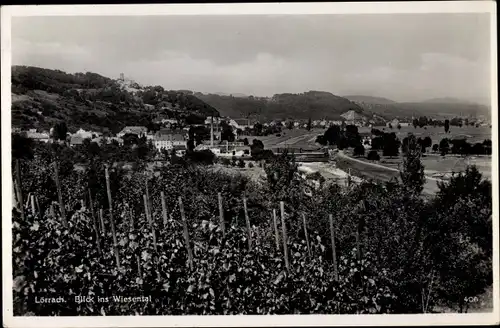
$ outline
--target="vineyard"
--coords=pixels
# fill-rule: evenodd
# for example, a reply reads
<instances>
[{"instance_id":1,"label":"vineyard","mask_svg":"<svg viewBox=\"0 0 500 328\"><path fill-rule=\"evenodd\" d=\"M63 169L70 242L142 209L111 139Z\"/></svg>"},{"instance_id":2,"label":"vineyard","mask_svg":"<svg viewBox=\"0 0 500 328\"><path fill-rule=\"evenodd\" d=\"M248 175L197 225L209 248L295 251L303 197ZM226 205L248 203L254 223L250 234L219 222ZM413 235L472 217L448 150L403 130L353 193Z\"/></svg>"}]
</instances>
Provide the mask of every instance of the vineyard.
<instances>
[{"instance_id":1,"label":"vineyard","mask_svg":"<svg viewBox=\"0 0 500 328\"><path fill-rule=\"evenodd\" d=\"M228 314L316 314L431 313L436 306L447 305L460 312L467 311L467 299L482 293L492 282L491 184L473 167L442 185L434 199L426 201L397 181L381 184L368 182L346 188L331 183L305 196L303 181L296 176L297 166L288 156L273 157L265 165L267 180L263 184L209 170L201 165L173 164L154 171L126 171L95 157L84 171L73 171L73 163L55 150L49 151L35 148L33 158L15 158L12 164L14 185L13 236L14 315L135 315ZM60 303L37 303L35 299L64 295L68 301ZM112 296L149 298L146 302L114 302ZM99 302L75 302L75 296L92 296L110 300Z\"/></svg>"}]
</instances>

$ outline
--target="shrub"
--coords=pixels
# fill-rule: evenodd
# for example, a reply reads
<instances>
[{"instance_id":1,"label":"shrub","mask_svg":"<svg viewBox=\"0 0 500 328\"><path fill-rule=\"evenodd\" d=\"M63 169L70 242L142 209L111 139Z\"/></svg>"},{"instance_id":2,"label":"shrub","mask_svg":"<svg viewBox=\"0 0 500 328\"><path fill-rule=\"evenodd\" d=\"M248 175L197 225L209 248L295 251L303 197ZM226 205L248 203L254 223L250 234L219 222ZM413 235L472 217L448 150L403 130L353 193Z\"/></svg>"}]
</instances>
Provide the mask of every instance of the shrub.
<instances>
[{"instance_id":1,"label":"shrub","mask_svg":"<svg viewBox=\"0 0 500 328\"><path fill-rule=\"evenodd\" d=\"M364 156L365 152L365 148L361 145L359 145L355 147L353 151L354 156Z\"/></svg>"},{"instance_id":2,"label":"shrub","mask_svg":"<svg viewBox=\"0 0 500 328\"><path fill-rule=\"evenodd\" d=\"M374 161L378 161L380 160L380 156L376 150L372 150L368 153L367 158L369 160Z\"/></svg>"}]
</instances>

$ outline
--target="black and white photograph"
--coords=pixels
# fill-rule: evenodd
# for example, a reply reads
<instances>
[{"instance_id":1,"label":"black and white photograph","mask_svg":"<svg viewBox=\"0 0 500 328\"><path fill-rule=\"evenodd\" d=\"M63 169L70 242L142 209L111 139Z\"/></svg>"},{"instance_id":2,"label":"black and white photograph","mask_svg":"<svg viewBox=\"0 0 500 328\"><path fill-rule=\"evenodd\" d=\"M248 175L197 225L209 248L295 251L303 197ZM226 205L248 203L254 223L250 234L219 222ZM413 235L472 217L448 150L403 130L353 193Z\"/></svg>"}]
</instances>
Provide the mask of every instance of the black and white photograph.
<instances>
[{"instance_id":1,"label":"black and white photograph","mask_svg":"<svg viewBox=\"0 0 500 328\"><path fill-rule=\"evenodd\" d=\"M262 325L315 325L315 315L333 315L319 316L318 323L334 325L361 319L376 325L401 314L414 315L405 324L418 324L419 317L457 323L498 323L498 160L496 4L488 1L426 3L254 4L75 6L2 6L2 169L4 325L8 327L75 326L137 326L151 316L170 316L169 325L228 325Z\"/></svg>"}]
</instances>

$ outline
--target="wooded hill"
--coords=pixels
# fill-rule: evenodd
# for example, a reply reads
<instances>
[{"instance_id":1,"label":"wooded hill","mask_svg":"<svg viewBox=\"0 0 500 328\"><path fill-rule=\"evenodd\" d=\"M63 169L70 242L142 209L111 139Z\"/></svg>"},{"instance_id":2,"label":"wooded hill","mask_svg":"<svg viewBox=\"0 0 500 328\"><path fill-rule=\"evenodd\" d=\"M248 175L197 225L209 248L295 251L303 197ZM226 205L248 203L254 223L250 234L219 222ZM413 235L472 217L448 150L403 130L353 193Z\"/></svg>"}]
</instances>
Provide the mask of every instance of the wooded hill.
<instances>
[{"instance_id":1,"label":"wooded hill","mask_svg":"<svg viewBox=\"0 0 500 328\"><path fill-rule=\"evenodd\" d=\"M23 66L13 66L12 71L12 126L23 128L36 128L47 130L59 121L65 121L70 131L74 132L80 128L116 133L128 125L138 125L149 126L155 120L163 118L175 118L186 121L202 121L209 115L219 116L217 110L191 94L187 94L180 91L168 91L159 86L141 87L135 84L135 91L131 91L115 80L91 72L70 74L57 70Z\"/></svg>"},{"instance_id":2,"label":"wooded hill","mask_svg":"<svg viewBox=\"0 0 500 328\"><path fill-rule=\"evenodd\" d=\"M325 119L340 120L343 113L352 110L362 114L363 109L359 106L345 98L334 95L328 92L313 91L297 94L286 93L282 94L277 94L270 98L249 97L245 98L212 94L196 95L201 99L217 109L223 116L238 117L254 117L262 120L285 119L291 118L296 119Z\"/></svg>"}]
</instances>

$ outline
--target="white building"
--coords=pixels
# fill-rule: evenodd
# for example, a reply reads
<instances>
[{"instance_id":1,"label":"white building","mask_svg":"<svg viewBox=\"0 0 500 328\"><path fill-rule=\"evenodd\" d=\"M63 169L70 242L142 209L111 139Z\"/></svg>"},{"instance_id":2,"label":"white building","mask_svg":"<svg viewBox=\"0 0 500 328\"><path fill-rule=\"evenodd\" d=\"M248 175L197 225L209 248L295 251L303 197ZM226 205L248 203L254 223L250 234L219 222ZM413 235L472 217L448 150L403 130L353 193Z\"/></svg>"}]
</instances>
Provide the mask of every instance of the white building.
<instances>
[{"instance_id":1,"label":"white building","mask_svg":"<svg viewBox=\"0 0 500 328\"><path fill-rule=\"evenodd\" d=\"M87 131L81 128L72 136L77 136L83 138L81 139L94 138L100 135L100 133L93 132L91 131Z\"/></svg>"},{"instance_id":2,"label":"white building","mask_svg":"<svg viewBox=\"0 0 500 328\"><path fill-rule=\"evenodd\" d=\"M36 129L30 129L26 134L27 137L32 139L36 141L48 143L50 139L49 136L49 134L45 133L40 133L36 132Z\"/></svg>"},{"instance_id":3,"label":"white building","mask_svg":"<svg viewBox=\"0 0 500 328\"><path fill-rule=\"evenodd\" d=\"M229 121L229 125L233 127L235 129L239 129L243 131L247 128L252 129L254 126L254 124L251 124L249 119L230 119Z\"/></svg>"},{"instance_id":4,"label":"white building","mask_svg":"<svg viewBox=\"0 0 500 328\"><path fill-rule=\"evenodd\" d=\"M160 150L161 149L171 150L175 147L186 147L187 143L185 139L183 134L178 133L172 134L174 133L170 134L159 134L155 135L153 141L156 148Z\"/></svg>"}]
</instances>

